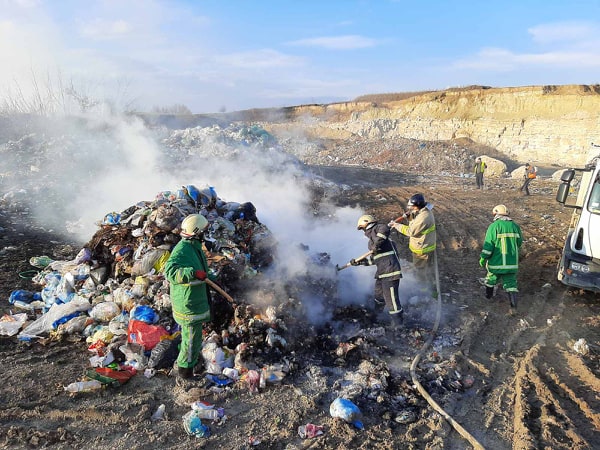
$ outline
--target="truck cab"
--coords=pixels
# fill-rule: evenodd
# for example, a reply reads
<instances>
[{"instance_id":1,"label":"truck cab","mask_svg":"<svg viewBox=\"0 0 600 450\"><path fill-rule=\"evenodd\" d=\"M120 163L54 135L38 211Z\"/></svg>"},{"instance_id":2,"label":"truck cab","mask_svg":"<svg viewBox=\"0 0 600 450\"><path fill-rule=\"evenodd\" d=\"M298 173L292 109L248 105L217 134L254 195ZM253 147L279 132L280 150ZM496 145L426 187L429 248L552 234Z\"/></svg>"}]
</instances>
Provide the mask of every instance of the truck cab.
<instances>
[{"instance_id":1,"label":"truck cab","mask_svg":"<svg viewBox=\"0 0 600 450\"><path fill-rule=\"evenodd\" d=\"M556 195L556 200L563 205L574 209L571 219L563 251L558 266L557 278L565 285L594 292L600 292L600 154L594 158L583 168L571 168L564 171L561 177L561 182Z\"/></svg>"}]
</instances>

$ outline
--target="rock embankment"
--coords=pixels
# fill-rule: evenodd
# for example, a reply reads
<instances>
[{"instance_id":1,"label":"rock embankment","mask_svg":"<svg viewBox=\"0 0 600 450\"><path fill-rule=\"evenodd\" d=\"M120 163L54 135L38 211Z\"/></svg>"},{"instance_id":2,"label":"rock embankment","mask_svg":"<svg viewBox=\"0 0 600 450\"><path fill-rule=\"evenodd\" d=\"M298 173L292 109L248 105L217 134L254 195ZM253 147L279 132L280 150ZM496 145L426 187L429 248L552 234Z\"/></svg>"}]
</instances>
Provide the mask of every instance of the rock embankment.
<instances>
[{"instance_id":1,"label":"rock embankment","mask_svg":"<svg viewBox=\"0 0 600 450\"><path fill-rule=\"evenodd\" d=\"M287 108L279 114L263 115L261 122L264 127L280 139L292 136L303 136L310 140L392 140L403 139L419 141L450 141L463 138L497 150L507 159L519 164L529 161L541 165L560 167L583 165L592 155L591 142L600 142L600 86L569 85L565 86L538 86L507 88L481 88L429 92L391 102L352 102L323 105L310 105Z\"/></svg>"}]
</instances>

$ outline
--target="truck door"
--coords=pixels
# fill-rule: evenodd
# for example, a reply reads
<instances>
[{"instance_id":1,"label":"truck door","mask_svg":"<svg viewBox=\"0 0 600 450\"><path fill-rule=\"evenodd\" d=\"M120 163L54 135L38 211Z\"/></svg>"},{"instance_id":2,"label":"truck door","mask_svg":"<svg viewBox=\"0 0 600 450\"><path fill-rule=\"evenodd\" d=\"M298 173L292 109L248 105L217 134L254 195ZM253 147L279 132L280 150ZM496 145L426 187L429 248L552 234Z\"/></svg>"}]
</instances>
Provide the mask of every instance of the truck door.
<instances>
[{"instance_id":1,"label":"truck door","mask_svg":"<svg viewBox=\"0 0 600 450\"><path fill-rule=\"evenodd\" d=\"M579 242L576 242L582 247L577 249L578 252L583 253L594 258L600 258L600 176L598 170L596 170L593 185L589 191L590 193L589 197L585 203L582 211L578 226L575 232L576 235L580 233Z\"/></svg>"}]
</instances>

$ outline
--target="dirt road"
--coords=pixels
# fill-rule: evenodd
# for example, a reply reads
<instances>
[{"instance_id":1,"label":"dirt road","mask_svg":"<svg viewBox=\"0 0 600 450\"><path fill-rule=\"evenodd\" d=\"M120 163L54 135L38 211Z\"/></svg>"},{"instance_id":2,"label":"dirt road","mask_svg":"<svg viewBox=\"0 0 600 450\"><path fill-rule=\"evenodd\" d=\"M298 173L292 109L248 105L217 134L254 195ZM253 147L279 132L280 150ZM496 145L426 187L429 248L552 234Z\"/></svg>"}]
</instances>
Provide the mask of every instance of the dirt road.
<instances>
[{"instance_id":1,"label":"dirt road","mask_svg":"<svg viewBox=\"0 0 600 450\"><path fill-rule=\"evenodd\" d=\"M439 271L443 303L439 338L425 354L417 374L432 397L486 449L600 449L600 331L600 296L569 291L556 280L555 269L571 213L554 202L554 184L539 179L531 197L519 197L514 180L488 180L485 190L475 190L472 180L446 177L434 180L408 179L402 175L360 172L370 183L357 182L357 171L323 169L322 174L353 186L335 199L339 205L360 205L367 211L387 220L396 217L409 196L420 191L433 203L437 222ZM147 379L140 374L118 389L69 396L61 387L83 374L89 357L81 339L28 343L0 336L1 379L0 444L3 448L176 448L196 446L203 448L338 449L465 449L470 445L437 413L413 389L408 367L426 339L434 321L435 302L411 301L407 293L408 325L400 342L375 334L352 341L360 350L340 362L331 357L339 341L314 329L304 330L305 345L296 347L297 370L278 384L252 396L243 385L219 394L200 387L177 387L174 378L163 374ZM519 275L520 288L518 313L510 316L507 297L500 291L493 300L486 300L477 279L485 274L476 262L494 204L505 203L525 234L524 254ZM41 231L22 230L19 225L26 217L3 209L0 293L5 300L14 288L28 288L28 281L15 276L28 268L29 257L43 254L73 256L79 249ZM361 431L328 415L332 391L339 390L345 375L369 364L374 366L370 373L387 373L387 388L373 398L360 402L365 429ZM199 439L184 434L180 417L188 410L190 402L201 398L226 409L228 420L212 427L212 436ZM310 440L301 440L297 428L307 423L324 425L324 434ZM153 422L149 418L160 404L167 406L165 420ZM590 350L585 356L574 351L574 343L585 338ZM361 322L360 312L352 321Z\"/></svg>"}]
</instances>

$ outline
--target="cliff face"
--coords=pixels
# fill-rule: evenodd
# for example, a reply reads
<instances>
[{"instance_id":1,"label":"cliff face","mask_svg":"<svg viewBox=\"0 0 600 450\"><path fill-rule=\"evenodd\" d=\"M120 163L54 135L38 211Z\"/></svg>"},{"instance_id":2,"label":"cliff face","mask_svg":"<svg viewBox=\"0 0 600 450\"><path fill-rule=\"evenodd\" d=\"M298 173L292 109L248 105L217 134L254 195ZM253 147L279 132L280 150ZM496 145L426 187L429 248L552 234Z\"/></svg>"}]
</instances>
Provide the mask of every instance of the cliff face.
<instances>
[{"instance_id":1,"label":"cliff face","mask_svg":"<svg viewBox=\"0 0 600 450\"><path fill-rule=\"evenodd\" d=\"M308 105L285 109L285 121L272 120L267 126L274 134L289 133L293 129L300 129L310 137L333 139L369 138L382 139L406 138L427 141L443 141L461 138L469 138L477 143L493 147L515 161L562 166L579 166L584 164L591 154L598 154L598 149L592 149L590 142L600 143L600 86L568 85L564 86L541 86L510 88L480 88L432 92L393 102L353 102L324 105Z\"/></svg>"}]
</instances>

